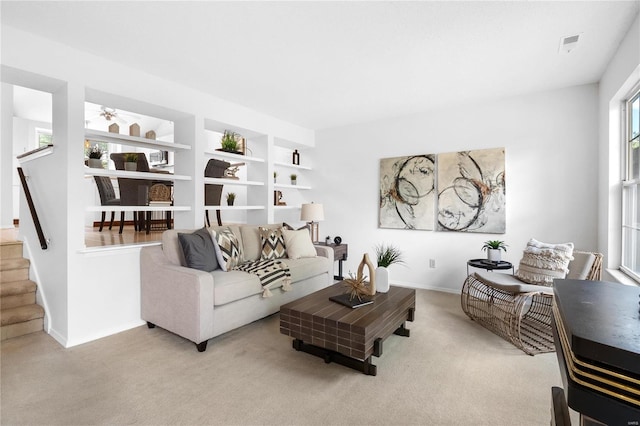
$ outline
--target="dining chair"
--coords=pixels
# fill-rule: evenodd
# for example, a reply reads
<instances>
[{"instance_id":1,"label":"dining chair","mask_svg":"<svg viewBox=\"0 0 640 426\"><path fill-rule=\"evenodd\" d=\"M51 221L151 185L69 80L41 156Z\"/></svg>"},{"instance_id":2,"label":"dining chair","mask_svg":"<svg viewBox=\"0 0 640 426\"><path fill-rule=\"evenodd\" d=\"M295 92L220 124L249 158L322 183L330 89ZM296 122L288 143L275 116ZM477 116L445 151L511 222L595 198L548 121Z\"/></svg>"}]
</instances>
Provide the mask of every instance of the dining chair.
<instances>
[{"instance_id":1,"label":"dining chair","mask_svg":"<svg viewBox=\"0 0 640 426\"><path fill-rule=\"evenodd\" d=\"M225 170L232 164L228 162L216 159L210 159L206 165L204 175L211 178L220 178L224 176ZM223 185L217 184L205 184L205 206L220 206ZM220 209L216 209L216 213L218 225L222 225ZM209 211L205 210L207 226L210 226Z\"/></svg>"},{"instance_id":2,"label":"dining chair","mask_svg":"<svg viewBox=\"0 0 640 426\"><path fill-rule=\"evenodd\" d=\"M152 184L152 180L146 179L119 178L118 183L120 194L120 201L122 206L147 206L149 199L149 189ZM150 218L148 221L144 211L133 211L134 228L137 232L145 229L148 234L150 230ZM137 153L137 172L149 172L148 162L144 153ZM109 156L114 163L117 170L124 170L124 156L128 153L113 153ZM124 221L121 222L119 233L123 232Z\"/></svg>"},{"instance_id":3,"label":"dining chair","mask_svg":"<svg viewBox=\"0 0 640 426\"><path fill-rule=\"evenodd\" d=\"M120 206L120 199L116 197L115 190L110 178L105 176L93 176L97 186L102 206ZM104 224L106 211L102 211L99 232L102 232ZM113 210L111 213L111 218L109 226L109 230L111 230L113 225L115 213ZM124 212L121 212L120 224L124 223Z\"/></svg>"}]
</instances>

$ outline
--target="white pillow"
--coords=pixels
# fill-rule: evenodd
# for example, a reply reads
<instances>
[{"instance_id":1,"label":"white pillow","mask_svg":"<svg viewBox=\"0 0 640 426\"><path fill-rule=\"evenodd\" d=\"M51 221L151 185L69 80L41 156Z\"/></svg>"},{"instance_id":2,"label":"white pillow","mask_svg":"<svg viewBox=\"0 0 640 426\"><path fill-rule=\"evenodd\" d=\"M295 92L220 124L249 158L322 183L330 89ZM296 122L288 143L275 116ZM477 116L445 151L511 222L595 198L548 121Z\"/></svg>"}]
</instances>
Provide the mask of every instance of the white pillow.
<instances>
[{"instance_id":1,"label":"white pillow","mask_svg":"<svg viewBox=\"0 0 640 426\"><path fill-rule=\"evenodd\" d=\"M315 247L314 247L308 230L304 229L296 231L284 229L282 231L284 237L287 255L291 259L297 259L307 257L316 257L317 255Z\"/></svg>"},{"instance_id":2,"label":"white pillow","mask_svg":"<svg viewBox=\"0 0 640 426\"><path fill-rule=\"evenodd\" d=\"M523 254L519 267L516 273L516 277L527 283L537 285L552 286L554 279L564 279L568 271L568 264L573 258L573 253L574 247L573 243L550 244L541 242L532 238L528 242Z\"/></svg>"}]
</instances>

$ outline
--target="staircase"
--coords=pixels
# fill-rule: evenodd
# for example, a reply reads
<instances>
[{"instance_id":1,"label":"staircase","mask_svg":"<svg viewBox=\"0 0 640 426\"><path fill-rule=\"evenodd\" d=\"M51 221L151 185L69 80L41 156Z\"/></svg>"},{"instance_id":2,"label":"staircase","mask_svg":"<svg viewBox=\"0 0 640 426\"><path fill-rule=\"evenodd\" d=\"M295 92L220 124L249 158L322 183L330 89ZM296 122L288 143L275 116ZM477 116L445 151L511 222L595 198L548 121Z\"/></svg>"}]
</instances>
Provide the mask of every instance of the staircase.
<instances>
[{"instance_id":1,"label":"staircase","mask_svg":"<svg viewBox=\"0 0 640 426\"><path fill-rule=\"evenodd\" d=\"M35 291L37 287L35 282L29 280L29 260L22 257L22 242L2 240L0 244L0 341L43 330L44 309L36 303Z\"/></svg>"}]
</instances>

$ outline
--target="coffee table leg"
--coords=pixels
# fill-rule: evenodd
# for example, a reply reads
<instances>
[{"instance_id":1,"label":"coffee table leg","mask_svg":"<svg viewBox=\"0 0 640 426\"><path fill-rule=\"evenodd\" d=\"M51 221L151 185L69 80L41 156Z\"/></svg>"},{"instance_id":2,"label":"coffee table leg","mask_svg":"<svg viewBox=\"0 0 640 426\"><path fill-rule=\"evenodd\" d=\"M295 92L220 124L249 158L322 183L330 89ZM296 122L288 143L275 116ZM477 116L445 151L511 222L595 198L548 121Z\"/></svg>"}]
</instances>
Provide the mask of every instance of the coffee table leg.
<instances>
[{"instance_id":1,"label":"coffee table leg","mask_svg":"<svg viewBox=\"0 0 640 426\"><path fill-rule=\"evenodd\" d=\"M410 337L410 330L405 328L405 323L402 323L394 332L395 335L397 335L405 337Z\"/></svg>"},{"instance_id":2,"label":"coffee table leg","mask_svg":"<svg viewBox=\"0 0 640 426\"><path fill-rule=\"evenodd\" d=\"M302 351L307 353L324 359L325 363L329 363L334 362L339 364L362 372L367 375L376 376L377 374L377 366L371 363L371 356L363 361L349 357L334 351L330 350L306 343L299 339L293 339L293 348L298 351Z\"/></svg>"}]
</instances>

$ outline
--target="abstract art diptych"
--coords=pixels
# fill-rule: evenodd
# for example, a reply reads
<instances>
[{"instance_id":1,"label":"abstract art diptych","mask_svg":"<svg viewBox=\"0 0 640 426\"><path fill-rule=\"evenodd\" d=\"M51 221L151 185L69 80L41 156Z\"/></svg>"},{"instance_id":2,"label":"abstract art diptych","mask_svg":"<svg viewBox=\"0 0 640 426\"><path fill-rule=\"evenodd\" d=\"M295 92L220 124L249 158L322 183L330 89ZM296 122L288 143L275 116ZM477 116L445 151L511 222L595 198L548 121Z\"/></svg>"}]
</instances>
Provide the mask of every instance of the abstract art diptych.
<instances>
[{"instance_id":1,"label":"abstract art diptych","mask_svg":"<svg viewBox=\"0 0 640 426\"><path fill-rule=\"evenodd\" d=\"M380 201L379 228L430 230L487 233L504 233L506 229L505 198L505 148L495 148L449 153L420 155L382 159L380 163Z\"/></svg>"}]
</instances>

